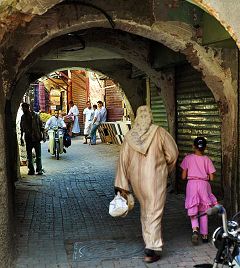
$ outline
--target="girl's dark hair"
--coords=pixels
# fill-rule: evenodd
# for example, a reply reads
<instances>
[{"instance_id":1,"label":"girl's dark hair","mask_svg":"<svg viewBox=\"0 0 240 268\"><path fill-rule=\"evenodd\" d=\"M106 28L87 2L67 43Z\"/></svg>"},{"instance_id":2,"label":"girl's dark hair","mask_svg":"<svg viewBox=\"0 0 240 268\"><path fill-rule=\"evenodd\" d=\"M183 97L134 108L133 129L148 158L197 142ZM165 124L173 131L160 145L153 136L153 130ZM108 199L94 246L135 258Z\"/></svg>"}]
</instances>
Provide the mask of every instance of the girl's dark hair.
<instances>
[{"instance_id":1,"label":"girl's dark hair","mask_svg":"<svg viewBox=\"0 0 240 268\"><path fill-rule=\"evenodd\" d=\"M194 140L194 144L195 148L199 150L200 151L204 151L206 147L207 143L206 139L203 137L198 137Z\"/></svg>"}]
</instances>

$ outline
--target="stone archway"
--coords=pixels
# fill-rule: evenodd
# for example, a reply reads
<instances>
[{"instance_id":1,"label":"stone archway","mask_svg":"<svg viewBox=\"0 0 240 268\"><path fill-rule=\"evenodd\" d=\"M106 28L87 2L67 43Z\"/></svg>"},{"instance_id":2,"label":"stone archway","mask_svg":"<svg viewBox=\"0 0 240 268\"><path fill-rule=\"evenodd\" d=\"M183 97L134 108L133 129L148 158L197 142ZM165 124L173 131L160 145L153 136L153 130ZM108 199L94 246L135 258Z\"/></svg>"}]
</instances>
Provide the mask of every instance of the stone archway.
<instances>
[{"instance_id":1,"label":"stone archway","mask_svg":"<svg viewBox=\"0 0 240 268\"><path fill-rule=\"evenodd\" d=\"M226 194L225 199L230 201L230 194L232 174L233 158L232 152L236 150L236 143L231 142L236 140L236 131L233 131L229 136L228 129L237 129L236 123L237 121L237 100L235 86L230 70L222 67L220 63L222 57L217 57L215 51L209 48L207 50L195 41L195 30L190 26L185 23L179 22L167 22L142 19L135 20L133 19L129 20L128 15L122 14L118 15L111 13L114 18L115 28L126 32L135 34L153 40L157 41L175 51L179 51L185 55L192 66L203 74L203 79L211 90L216 100L219 104L222 120L222 134L224 158L226 164L223 168L223 182ZM103 15L101 16L90 8L77 5L63 5L65 4L53 8L41 17L36 17L25 27L18 30L12 38L5 53L8 57L3 58L5 69L9 70L3 78L8 81L7 85L11 83L10 73L16 75L15 82L22 74L21 65L38 48L57 36L78 30L96 27L109 28L110 24ZM152 80L158 81L159 76L152 74ZM69 18L68 14L73 14L77 15ZM10 93L9 89L5 88L7 95ZM18 48L14 47L14 43L18 43ZM31 39L23 38L31 35ZM9 55L13 55L12 59Z\"/></svg>"},{"instance_id":2,"label":"stone archway","mask_svg":"<svg viewBox=\"0 0 240 268\"><path fill-rule=\"evenodd\" d=\"M223 177L226 194L225 198L228 203L232 202L231 187L231 183L233 175L232 170L234 162L233 157L236 149L237 109L237 102L235 82L232 78L230 70L221 66L221 57L216 57L215 52L211 49L206 50L197 43L194 38L196 32L189 25L179 22L160 21L154 17L154 12L148 18L148 13L132 17L120 10L116 6L116 10L110 12L117 29L133 34L139 35L161 43L175 51L179 51L185 55L194 68L202 72L204 80L213 93L219 105L223 122L222 127L222 132L224 159ZM3 97L1 101L6 110L2 109L1 113L2 121L0 125L1 130L5 128L13 105L10 101L14 99L16 87L16 82L20 81L19 79L24 77L25 71L24 66L29 56L42 46L54 38L77 30L97 27L110 28L109 23L104 16L96 12L89 8L69 5L62 5L54 7L43 15L41 17L15 14L16 16L20 16L20 21L32 21L25 26L20 27L9 37L5 36L4 40L1 44L3 49L1 57L2 69L2 75L1 92ZM5 191L5 197L2 202L4 212L4 216L1 221L2 231L0 241L4 241L1 254L2 263L6 263L6 268L9 261L8 257L3 256L9 251L11 238L9 234L9 216L7 212L10 206L5 201L11 191L8 191L8 182L10 179L6 171L6 161L3 160L0 166L2 174L2 180ZM5 137L2 145L3 159L7 158L5 143ZM50 7L46 7L33 12L42 14ZM156 73L151 76L158 82L160 74ZM19 21L12 25L12 30L17 28ZM52 5L56 4L56 1L52 1ZM68 14L75 14L69 18ZM12 126L7 125L8 130Z\"/></svg>"},{"instance_id":3,"label":"stone archway","mask_svg":"<svg viewBox=\"0 0 240 268\"><path fill-rule=\"evenodd\" d=\"M228 129L237 129L236 123L237 121L237 108L236 81L233 81L230 70L222 67L220 63L222 58L216 55L215 51L209 48L207 50L195 41L195 32L193 28L185 23L180 22L146 21L128 19L121 14L123 17L114 15L115 28L126 32L135 34L158 42L175 51L179 51L185 55L192 66L203 74L203 79L211 90L216 100L219 104L222 120L222 134L224 158L225 165L223 168L223 181L226 194L225 199L230 201L230 195L233 160L232 152L236 150L236 143L231 142L236 140L236 130L229 135ZM19 39L19 33L24 35L23 30L19 29L19 32L15 34L11 41L10 49L6 51L7 54L18 55L18 57L8 58L5 62L6 69L10 70L11 73L16 73L17 77L22 75L21 66L30 54L53 38L71 32L78 30L96 27L109 28L110 26L105 17L97 16L93 11L90 15L91 9L68 5L61 5L51 10L39 18L34 18L31 22L25 29L25 37L28 33L33 37L27 40ZM75 12L76 16L70 18L65 16L70 13ZM153 80L158 81L159 75L152 75ZM14 42L18 44L18 48L14 48ZM58 22L61 16L61 23Z\"/></svg>"}]
</instances>

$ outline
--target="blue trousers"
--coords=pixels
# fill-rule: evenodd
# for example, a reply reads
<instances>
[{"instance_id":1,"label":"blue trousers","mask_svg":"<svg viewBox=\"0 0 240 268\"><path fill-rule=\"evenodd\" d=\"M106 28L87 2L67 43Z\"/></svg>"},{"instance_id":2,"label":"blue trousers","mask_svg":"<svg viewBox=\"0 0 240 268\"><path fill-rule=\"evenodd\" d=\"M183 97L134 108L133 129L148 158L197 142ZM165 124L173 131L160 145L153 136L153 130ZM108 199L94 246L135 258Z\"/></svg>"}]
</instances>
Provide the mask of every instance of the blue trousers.
<instances>
[{"instance_id":1,"label":"blue trousers","mask_svg":"<svg viewBox=\"0 0 240 268\"><path fill-rule=\"evenodd\" d=\"M96 144L96 132L99 126L99 123L98 125L94 124L92 126L90 135L91 139L91 144Z\"/></svg>"}]
</instances>

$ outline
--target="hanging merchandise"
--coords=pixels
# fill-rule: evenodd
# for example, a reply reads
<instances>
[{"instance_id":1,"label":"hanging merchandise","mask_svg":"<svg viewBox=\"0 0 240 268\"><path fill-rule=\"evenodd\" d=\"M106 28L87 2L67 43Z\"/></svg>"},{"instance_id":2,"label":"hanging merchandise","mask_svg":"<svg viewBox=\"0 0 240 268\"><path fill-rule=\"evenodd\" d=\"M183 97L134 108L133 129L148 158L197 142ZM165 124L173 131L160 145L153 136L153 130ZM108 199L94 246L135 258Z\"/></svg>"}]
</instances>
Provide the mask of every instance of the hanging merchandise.
<instances>
[{"instance_id":1,"label":"hanging merchandise","mask_svg":"<svg viewBox=\"0 0 240 268\"><path fill-rule=\"evenodd\" d=\"M40 85L36 84L34 86L34 107L33 107L35 112L39 112L39 86Z\"/></svg>"},{"instance_id":2,"label":"hanging merchandise","mask_svg":"<svg viewBox=\"0 0 240 268\"><path fill-rule=\"evenodd\" d=\"M41 82L39 82L39 106L40 111L45 112L46 110L45 103L46 105L45 98L45 88L43 83Z\"/></svg>"}]
</instances>

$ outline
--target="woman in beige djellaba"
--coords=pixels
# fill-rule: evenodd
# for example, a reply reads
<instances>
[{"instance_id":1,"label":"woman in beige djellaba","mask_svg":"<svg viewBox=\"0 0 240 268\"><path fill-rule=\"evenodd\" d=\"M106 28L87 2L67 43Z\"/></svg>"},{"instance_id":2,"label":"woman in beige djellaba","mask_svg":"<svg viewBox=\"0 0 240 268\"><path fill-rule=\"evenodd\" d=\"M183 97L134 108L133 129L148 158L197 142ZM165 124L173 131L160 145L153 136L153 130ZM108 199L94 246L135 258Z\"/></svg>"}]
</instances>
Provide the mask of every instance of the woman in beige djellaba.
<instances>
[{"instance_id":1,"label":"woman in beige djellaba","mask_svg":"<svg viewBox=\"0 0 240 268\"><path fill-rule=\"evenodd\" d=\"M157 261L160 257L163 245L161 227L162 218L166 197L166 190L168 173L172 171L175 165L178 155L178 151L176 143L169 133L164 129L152 123L152 114L150 109L146 106L140 106L137 111L137 114L133 128L126 134L121 150L115 182L115 189L125 194L131 192L130 185L140 203L141 211L141 216L142 232L145 245L145 262L150 263Z\"/></svg>"}]
</instances>

